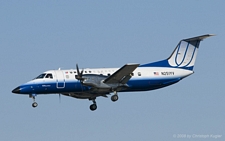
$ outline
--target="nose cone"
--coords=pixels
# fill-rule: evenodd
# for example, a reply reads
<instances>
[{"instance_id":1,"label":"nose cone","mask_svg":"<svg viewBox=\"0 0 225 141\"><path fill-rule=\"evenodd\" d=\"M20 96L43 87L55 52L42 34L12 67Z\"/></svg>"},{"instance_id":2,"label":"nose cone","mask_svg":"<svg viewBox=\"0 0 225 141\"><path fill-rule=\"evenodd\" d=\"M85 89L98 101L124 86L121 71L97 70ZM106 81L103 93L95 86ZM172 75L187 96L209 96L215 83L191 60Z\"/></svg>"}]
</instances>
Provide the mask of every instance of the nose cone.
<instances>
[{"instance_id":1,"label":"nose cone","mask_svg":"<svg viewBox=\"0 0 225 141\"><path fill-rule=\"evenodd\" d=\"M20 92L20 87L15 88L13 91L12 89L12 93L16 93L19 94Z\"/></svg>"}]
</instances>

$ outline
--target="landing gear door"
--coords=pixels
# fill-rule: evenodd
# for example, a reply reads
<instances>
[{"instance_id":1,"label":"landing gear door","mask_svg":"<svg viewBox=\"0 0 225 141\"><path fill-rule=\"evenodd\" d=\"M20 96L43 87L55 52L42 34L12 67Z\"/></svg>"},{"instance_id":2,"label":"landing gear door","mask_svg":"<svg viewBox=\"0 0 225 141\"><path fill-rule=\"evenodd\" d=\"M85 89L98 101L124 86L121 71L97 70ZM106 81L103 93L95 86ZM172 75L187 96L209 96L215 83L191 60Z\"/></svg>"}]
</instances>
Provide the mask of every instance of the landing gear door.
<instances>
[{"instance_id":1,"label":"landing gear door","mask_svg":"<svg viewBox=\"0 0 225 141\"><path fill-rule=\"evenodd\" d=\"M56 88L60 89L65 88L65 80L63 72L64 71L58 70L55 71L56 77Z\"/></svg>"}]
</instances>

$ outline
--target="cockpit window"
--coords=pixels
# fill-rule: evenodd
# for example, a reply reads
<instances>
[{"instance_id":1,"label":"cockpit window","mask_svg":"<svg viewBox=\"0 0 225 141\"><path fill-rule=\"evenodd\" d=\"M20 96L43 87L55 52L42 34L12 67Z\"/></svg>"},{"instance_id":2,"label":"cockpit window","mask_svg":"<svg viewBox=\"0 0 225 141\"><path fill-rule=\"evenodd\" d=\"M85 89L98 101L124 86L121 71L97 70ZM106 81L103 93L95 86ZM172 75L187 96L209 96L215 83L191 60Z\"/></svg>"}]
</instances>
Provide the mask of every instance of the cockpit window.
<instances>
[{"instance_id":1,"label":"cockpit window","mask_svg":"<svg viewBox=\"0 0 225 141\"><path fill-rule=\"evenodd\" d=\"M49 73L50 74L48 74L44 77L47 78L53 79L53 75Z\"/></svg>"},{"instance_id":2,"label":"cockpit window","mask_svg":"<svg viewBox=\"0 0 225 141\"><path fill-rule=\"evenodd\" d=\"M36 79L43 79L45 77L46 73L44 73L35 78Z\"/></svg>"}]
</instances>

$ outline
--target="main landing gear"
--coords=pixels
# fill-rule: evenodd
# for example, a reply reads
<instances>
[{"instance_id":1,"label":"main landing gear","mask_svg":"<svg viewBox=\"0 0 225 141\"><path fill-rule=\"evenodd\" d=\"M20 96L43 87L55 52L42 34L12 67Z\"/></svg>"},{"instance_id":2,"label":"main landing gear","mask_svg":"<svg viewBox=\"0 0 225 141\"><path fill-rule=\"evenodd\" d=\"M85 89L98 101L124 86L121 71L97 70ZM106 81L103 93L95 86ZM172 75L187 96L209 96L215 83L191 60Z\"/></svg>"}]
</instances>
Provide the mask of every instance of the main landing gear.
<instances>
[{"instance_id":1,"label":"main landing gear","mask_svg":"<svg viewBox=\"0 0 225 141\"><path fill-rule=\"evenodd\" d=\"M28 96L33 99L32 107L34 108L38 106L38 104L39 103L35 102L35 96L37 95L32 95L34 94Z\"/></svg>"},{"instance_id":2,"label":"main landing gear","mask_svg":"<svg viewBox=\"0 0 225 141\"><path fill-rule=\"evenodd\" d=\"M91 111L95 111L97 109L97 105L95 100L97 99L95 98L91 98L88 100L90 100L94 103L90 105L90 109ZM111 100L114 102L118 100L119 98L117 92L118 91L114 91L114 95L111 96Z\"/></svg>"},{"instance_id":3,"label":"main landing gear","mask_svg":"<svg viewBox=\"0 0 225 141\"><path fill-rule=\"evenodd\" d=\"M111 100L114 102L118 100L119 98L116 91L114 91L114 95L111 96Z\"/></svg>"},{"instance_id":4,"label":"main landing gear","mask_svg":"<svg viewBox=\"0 0 225 141\"><path fill-rule=\"evenodd\" d=\"M97 105L95 99L97 98L93 99L92 98L93 104L90 105L90 110L93 111L97 109Z\"/></svg>"}]
</instances>

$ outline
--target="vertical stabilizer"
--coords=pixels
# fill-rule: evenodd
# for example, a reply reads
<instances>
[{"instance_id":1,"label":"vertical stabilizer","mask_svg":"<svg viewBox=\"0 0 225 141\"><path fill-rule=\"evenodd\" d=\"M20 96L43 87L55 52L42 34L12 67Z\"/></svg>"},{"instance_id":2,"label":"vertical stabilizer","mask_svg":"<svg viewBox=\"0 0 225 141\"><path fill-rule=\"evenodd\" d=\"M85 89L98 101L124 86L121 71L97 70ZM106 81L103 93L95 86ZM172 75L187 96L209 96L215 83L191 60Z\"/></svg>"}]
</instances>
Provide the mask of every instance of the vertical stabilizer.
<instances>
[{"instance_id":1,"label":"vertical stabilizer","mask_svg":"<svg viewBox=\"0 0 225 141\"><path fill-rule=\"evenodd\" d=\"M184 39L180 41L171 55L168 59L152 63L142 65L139 67L167 67L180 68L184 69L193 70L193 69L196 59L200 43L203 39L207 38L215 35L210 34L206 34L206 35L199 36L187 39Z\"/></svg>"},{"instance_id":2,"label":"vertical stabilizer","mask_svg":"<svg viewBox=\"0 0 225 141\"><path fill-rule=\"evenodd\" d=\"M170 66L175 67L186 69L193 70L194 65L196 60L197 55L200 43L202 40L208 37L213 36L214 35L208 34L206 35L200 36L192 38L186 39L181 40L177 46L174 51L168 59L167 59Z\"/></svg>"}]
</instances>

